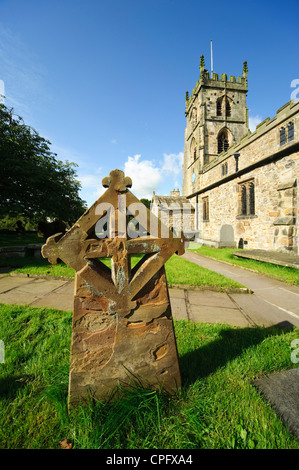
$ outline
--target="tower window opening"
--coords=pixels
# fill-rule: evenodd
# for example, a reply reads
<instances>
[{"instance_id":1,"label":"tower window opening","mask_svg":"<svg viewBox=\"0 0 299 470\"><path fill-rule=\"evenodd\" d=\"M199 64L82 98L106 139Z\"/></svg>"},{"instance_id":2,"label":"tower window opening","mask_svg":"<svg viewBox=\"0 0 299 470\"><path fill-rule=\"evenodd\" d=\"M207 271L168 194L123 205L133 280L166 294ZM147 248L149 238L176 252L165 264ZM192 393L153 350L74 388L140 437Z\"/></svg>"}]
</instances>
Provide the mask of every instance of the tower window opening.
<instances>
[{"instance_id":1,"label":"tower window opening","mask_svg":"<svg viewBox=\"0 0 299 470\"><path fill-rule=\"evenodd\" d=\"M222 153L224 150L225 152L228 150L229 144L227 132L225 130L221 132L218 137L218 154Z\"/></svg>"}]
</instances>

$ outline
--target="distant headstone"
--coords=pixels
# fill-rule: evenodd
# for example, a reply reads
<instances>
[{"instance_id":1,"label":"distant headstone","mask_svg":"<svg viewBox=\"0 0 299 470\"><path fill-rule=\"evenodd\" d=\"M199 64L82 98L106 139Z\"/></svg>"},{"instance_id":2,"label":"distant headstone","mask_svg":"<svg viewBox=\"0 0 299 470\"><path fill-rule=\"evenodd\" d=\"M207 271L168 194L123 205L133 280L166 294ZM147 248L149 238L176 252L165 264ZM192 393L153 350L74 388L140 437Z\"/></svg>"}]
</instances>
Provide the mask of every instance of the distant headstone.
<instances>
[{"instance_id":1,"label":"distant headstone","mask_svg":"<svg viewBox=\"0 0 299 470\"><path fill-rule=\"evenodd\" d=\"M236 245L234 238L234 230L232 226L227 224L224 225L223 224L220 230L220 234L219 247L231 247L231 246L235 247Z\"/></svg>"}]
</instances>

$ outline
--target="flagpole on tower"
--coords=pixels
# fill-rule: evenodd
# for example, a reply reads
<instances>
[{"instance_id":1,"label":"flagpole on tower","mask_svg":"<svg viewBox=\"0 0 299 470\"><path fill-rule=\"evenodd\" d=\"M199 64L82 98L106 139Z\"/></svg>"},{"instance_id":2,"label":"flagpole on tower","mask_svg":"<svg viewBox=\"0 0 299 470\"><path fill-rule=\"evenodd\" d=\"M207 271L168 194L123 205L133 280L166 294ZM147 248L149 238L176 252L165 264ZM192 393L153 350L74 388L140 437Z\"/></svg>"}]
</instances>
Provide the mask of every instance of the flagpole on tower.
<instances>
[{"instance_id":1,"label":"flagpole on tower","mask_svg":"<svg viewBox=\"0 0 299 470\"><path fill-rule=\"evenodd\" d=\"M211 45L211 75L213 72L213 53L212 40L210 41Z\"/></svg>"}]
</instances>

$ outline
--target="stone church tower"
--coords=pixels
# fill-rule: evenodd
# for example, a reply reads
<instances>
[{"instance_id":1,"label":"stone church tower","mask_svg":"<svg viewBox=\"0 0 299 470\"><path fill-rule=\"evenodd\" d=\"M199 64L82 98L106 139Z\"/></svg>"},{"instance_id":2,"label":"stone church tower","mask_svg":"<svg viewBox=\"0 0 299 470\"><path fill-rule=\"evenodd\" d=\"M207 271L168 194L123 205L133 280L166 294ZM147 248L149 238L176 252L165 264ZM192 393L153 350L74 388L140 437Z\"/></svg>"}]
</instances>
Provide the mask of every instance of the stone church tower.
<instances>
[{"instance_id":1,"label":"stone church tower","mask_svg":"<svg viewBox=\"0 0 299 470\"><path fill-rule=\"evenodd\" d=\"M185 139L183 173L183 195L188 196L199 190L201 185L199 176L209 169L209 164L220 154L227 151L229 146L240 141L248 132L248 110L246 104L248 62L243 63L243 73L241 77L229 76L223 73L220 77L215 73L210 74L205 68L204 57L201 55L200 66L200 76L190 96L186 91L186 108L185 113L187 121L185 132Z\"/></svg>"}]
</instances>

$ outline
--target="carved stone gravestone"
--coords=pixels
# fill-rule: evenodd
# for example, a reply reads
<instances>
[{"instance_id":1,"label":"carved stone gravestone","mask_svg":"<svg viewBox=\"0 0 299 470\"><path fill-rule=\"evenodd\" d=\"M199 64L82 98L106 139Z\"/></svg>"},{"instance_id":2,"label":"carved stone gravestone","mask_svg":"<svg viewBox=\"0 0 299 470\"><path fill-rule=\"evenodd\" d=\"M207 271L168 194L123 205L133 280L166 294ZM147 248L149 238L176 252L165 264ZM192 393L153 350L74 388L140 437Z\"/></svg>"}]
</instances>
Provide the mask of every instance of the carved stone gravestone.
<instances>
[{"instance_id":1,"label":"carved stone gravestone","mask_svg":"<svg viewBox=\"0 0 299 470\"><path fill-rule=\"evenodd\" d=\"M182 238L175 238L171 230L163 225L128 189L133 183L121 170L114 170L101 182L107 189L104 193L65 234L58 234L48 238L42 249L42 255L52 263L57 263L58 258L76 270L69 388L69 407L75 406L90 396L103 400L109 399L117 391L118 384L125 385L136 382L145 387L155 389L160 388L169 393L175 392L180 386L180 372L170 304L164 266L165 262L175 253L184 254L184 243ZM101 262L101 258L111 258L111 268ZM132 255L139 255L140 260L132 267Z\"/></svg>"}]
</instances>

